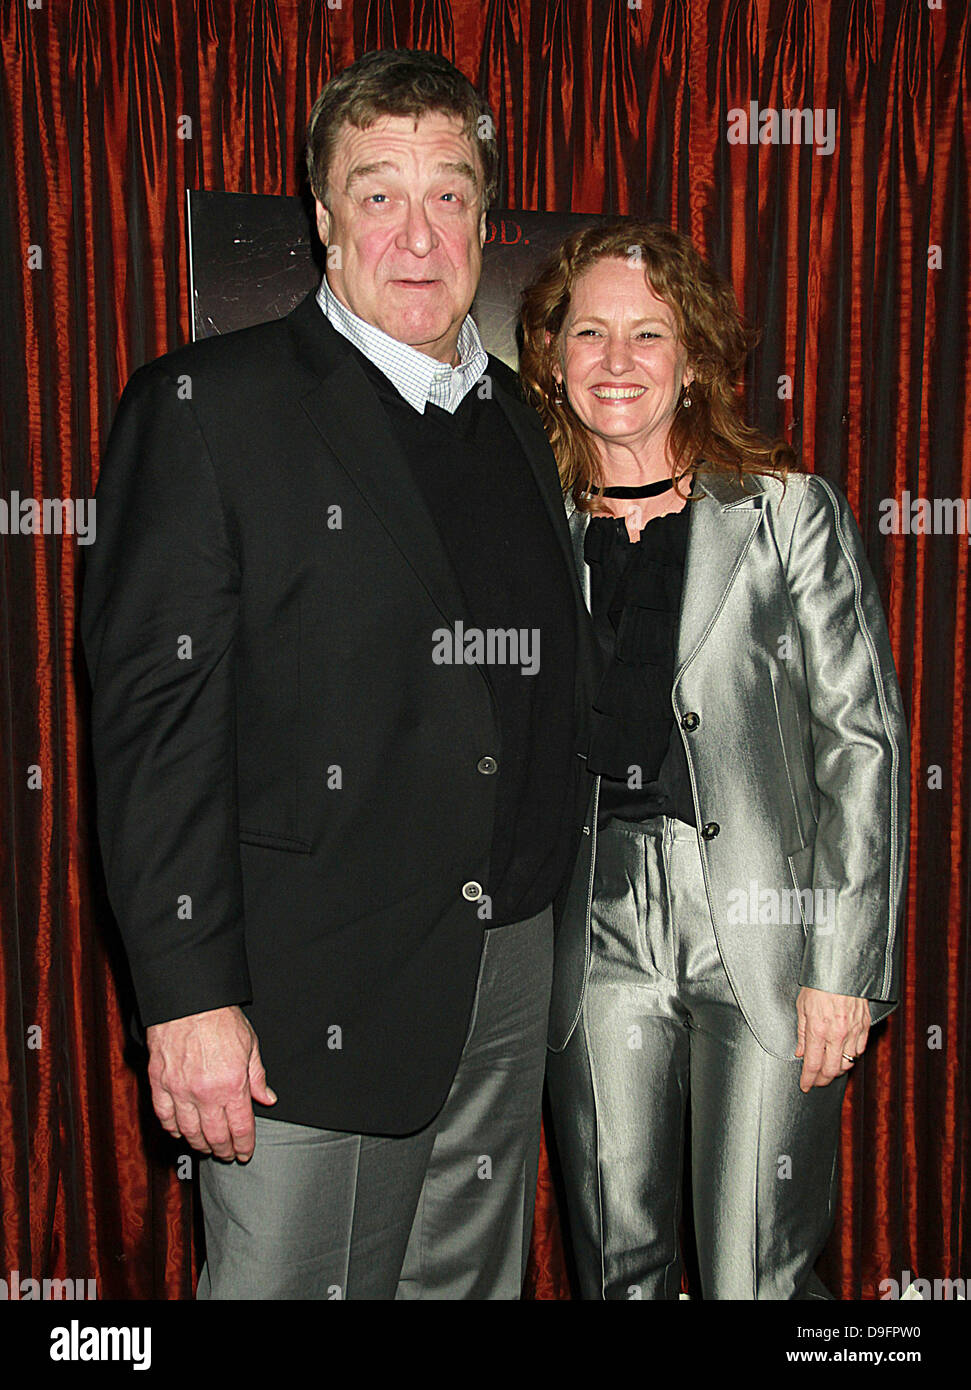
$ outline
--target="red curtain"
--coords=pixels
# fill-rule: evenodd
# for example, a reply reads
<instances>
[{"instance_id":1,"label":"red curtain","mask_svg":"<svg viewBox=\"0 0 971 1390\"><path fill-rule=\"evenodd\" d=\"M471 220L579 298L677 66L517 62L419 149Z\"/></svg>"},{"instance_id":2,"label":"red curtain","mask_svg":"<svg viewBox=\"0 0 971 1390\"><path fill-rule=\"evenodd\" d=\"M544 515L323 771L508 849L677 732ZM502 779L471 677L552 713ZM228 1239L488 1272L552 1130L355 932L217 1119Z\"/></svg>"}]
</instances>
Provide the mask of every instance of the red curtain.
<instances>
[{"instance_id":1,"label":"red curtain","mask_svg":"<svg viewBox=\"0 0 971 1390\"><path fill-rule=\"evenodd\" d=\"M968 1274L968 1113L969 717L965 698L969 551L966 535L883 535L878 504L907 490L915 497L971 498L969 403L969 17L966 5L909 0L706 0L705 4L626 0L245 0L5 0L2 9L2 249L0 497L90 498L113 409L131 370L189 338L184 216L186 187L286 194L299 190L304 120L324 80L368 49L406 45L444 52L490 99L503 157L500 202L515 208L633 213L680 226L732 279L745 315L765 330L750 369L746 407L762 426L792 439L807 465L844 488L858 517L886 607L913 737L913 817L903 1002L855 1070L844 1112L842 1202L822 1271L842 1298L876 1298L882 1278ZM80 548L70 536L0 536L0 866L1 1268L36 1277L96 1278L101 1298L190 1297L195 1273L191 1185L151 1113L139 1055L125 1045L126 976L107 909L93 832L92 777L85 742L85 675L74 637ZM751 104L832 112L833 148L728 143L729 111ZM549 1166L543 1158L530 1282L533 1298L570 1297Z\"/></svg>"}]
</instances>

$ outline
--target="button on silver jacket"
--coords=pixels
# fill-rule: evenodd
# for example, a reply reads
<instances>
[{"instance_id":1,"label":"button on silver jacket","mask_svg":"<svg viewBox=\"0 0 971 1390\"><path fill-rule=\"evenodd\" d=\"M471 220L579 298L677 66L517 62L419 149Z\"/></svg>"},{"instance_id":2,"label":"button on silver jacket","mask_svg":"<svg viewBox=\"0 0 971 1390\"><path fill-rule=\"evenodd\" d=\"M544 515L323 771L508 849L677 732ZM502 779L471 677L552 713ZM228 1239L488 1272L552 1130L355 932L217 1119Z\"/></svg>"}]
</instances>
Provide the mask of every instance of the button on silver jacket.
<instances>
[{"instance_id":1,"label":"button on silver jacket","mask_svg":"<svg viewBox=\"0 0 971 1390\"><path fill-rule=\"evenodd\" d=\"M770 475L726 475L698 472L694 490L671 702L686 752L711 917L724 965L744 1016L761 1045L774 1056L793 1057L797 1041L796 998L801 986L868 998L874 1023L896 1007L909 823L909 754L907 729L882 606L853 515L840 490L815 475L790 474L785 485ZM590 954L590 915L595 882L598 779L591 777L590 808L574 874L560 911L548 1045L561 1051L579 1019ZM590 581L582 547L589 516L568 508L580 584L590 607Z\"/></svg>"}]
</instances>

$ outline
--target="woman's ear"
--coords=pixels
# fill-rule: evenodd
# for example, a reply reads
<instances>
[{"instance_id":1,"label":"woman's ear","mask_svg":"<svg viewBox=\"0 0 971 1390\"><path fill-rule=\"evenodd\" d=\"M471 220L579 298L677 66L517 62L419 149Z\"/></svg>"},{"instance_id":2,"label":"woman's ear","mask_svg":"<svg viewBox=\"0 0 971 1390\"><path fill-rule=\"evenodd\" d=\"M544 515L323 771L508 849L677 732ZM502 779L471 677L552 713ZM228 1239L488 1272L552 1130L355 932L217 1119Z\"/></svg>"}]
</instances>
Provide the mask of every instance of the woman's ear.
<instances>
[{"instance_id":1,"label":"woman's ear","mask_svg":"<svg viewBox=\"0 0 971 1390\"><path fill-rule=\"evenodd\" d=\"M562 370L558 363L554 363L552 370L552 374L555 381L562 384L563 378ZM549 330L544 330L544 337L545 346L549 348L553 340L552 335Z\"/></svg>"}]
</instances>

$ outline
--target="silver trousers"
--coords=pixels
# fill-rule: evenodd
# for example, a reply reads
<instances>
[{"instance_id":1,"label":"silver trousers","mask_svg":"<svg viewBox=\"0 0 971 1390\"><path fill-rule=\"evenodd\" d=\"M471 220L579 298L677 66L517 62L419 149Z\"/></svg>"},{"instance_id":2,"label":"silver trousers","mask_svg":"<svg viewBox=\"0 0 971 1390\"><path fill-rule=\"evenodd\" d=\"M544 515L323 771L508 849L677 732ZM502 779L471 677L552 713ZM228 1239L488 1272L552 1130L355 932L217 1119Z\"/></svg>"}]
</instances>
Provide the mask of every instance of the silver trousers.
<instances>
[{"instance_id":1,"label":"silver trousers","mask_svg":"<svg viewBox=\"0 0 971 1390\"><path fill-rule=\"evenodd\" d=\"M581 1017L564 1052L549 1055L547 1073L556 1143L567 1187L569 1222L584 1299L677 1299L681 1284L679 1229L686 1118L690 1106L690 1173L702 1292L704 1299L775 1300L830 1297L812 1271L831 1228L837 1191L837 1158L845 1076L803 1095L798 1085L802 1061L776 1058L762 1048L744 1020L722 963L710 916L696 830L675 819L656 817L641 823L610 821L598 835L591 927L591 961Z\"/></svg>"}]
</instances>

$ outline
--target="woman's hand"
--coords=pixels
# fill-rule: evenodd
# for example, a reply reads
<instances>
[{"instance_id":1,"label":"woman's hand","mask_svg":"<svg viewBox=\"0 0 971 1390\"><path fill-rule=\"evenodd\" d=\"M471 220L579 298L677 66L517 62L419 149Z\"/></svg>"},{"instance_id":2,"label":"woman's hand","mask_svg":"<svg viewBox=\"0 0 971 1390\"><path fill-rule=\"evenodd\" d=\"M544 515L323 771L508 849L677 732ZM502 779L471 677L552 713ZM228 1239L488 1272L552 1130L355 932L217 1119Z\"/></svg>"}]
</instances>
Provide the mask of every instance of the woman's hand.
<instances>
[{"instance_id":1,"label":"woman's hand","mask_svg":"<svg viewBox=\"0 0 971 1390\"><path fill-rule=\"evenodd\" d=\"M804 1058L799 1087L806 1094L814 1086L824 1086L850 1069L856 1059L866 1048L871 1020L868 1001L864 998L831 993L803 986L797 998L798 1042L795 1056Z\"/></svg>"}]
</instances>

